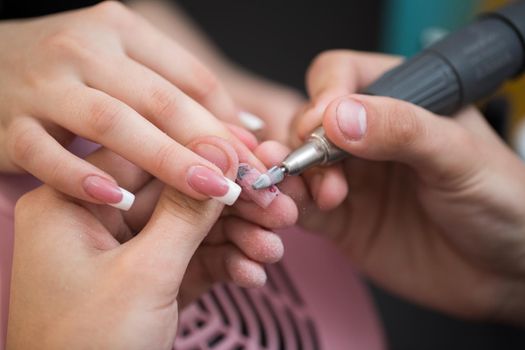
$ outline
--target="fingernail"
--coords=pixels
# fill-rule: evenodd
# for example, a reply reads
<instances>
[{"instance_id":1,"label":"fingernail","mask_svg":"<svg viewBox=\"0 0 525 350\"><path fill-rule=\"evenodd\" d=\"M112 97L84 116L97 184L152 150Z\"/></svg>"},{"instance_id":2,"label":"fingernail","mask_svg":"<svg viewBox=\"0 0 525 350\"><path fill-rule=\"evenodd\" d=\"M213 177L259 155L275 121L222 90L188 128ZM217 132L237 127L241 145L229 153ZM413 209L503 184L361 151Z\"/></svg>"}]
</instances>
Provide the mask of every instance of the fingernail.
<instances>
[{"instance_id":1,"label":"fingernail","mask_svg":"<svg viewBox=\"0 0 525 350\"><path fill-rule=\"evenodd\" d=\"M363 105L354 100L347 99L339 103L336 110L336 116L339 129L349 140L356 141L361 140L367 130L367 122L366 111Z\"/></svg>"},{"instance_id":2,"label":"fingernail","mask_svg":"<svg viewBox=\"0 0 525 350\"><path fill-rule=\"evenodd\" d=\"M242 111L238 113L239 118L244 127L251 131L258 131L264 128L265 126L265 122L260 118L248 112Z\"/></svg>"},{"instance_id":3,"label":"fingernail","mask_svg":"<svg viewBox=\"0 0 525 350\"><path fill-rule=\"evenodd\" d=\"M227 178L218 174L214 171L204 166L193 166L188 171L188 182L191 187L198 192L211 197L227 205L233 205L236 201L241 193L241 189L239 185Z\"/></svg>"},{"instance_id":4,"label":"fingernail","mask_svg":"<svg viewBox=\"0 0 525 350\"><path fill-rule=\"evenodd\" d=\"M193 147L193 151L217 166L223 173L227 172L230 167L230 163L229 158L223 150L216 146L209 144L199 144Z\"/></svg>"},{"instance_id":5,"label":"fingernail","mask_svg":"<svg viewBox=\"0 0 525 350\"><path fill-rule=\"evenodd\" d=\"M84 179L83 184L84 189L89 195L95 199L118 209L126 211L130 209L135 199L135 195L120 187L112 181L99 176L93 175Z\"/></svg>"}]
</instances>

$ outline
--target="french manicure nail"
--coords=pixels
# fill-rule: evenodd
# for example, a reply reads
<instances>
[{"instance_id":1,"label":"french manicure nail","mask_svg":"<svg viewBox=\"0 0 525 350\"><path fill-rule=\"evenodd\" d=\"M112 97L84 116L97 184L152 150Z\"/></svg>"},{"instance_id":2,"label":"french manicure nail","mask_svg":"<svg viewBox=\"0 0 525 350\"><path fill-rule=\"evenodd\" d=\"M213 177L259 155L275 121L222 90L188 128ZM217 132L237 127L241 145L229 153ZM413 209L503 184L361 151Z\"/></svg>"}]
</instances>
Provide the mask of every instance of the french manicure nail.
<instances>
[{"instance_id":1,"label":"french manicure nail","mask_svg":"<svg viewBox=\"0 0 525 350\"><path fill-rule=\"evenodd\" d=\"M241 111L238 115L239 118L244 127L251 131L258 131L264 128L265 126L265 122L260 118L251 113L243 111Z\"/></svg>"},{"instance_id":2,"label":"french manicure nail","mask_svg":"<svg viewBox=\"0 0 525 350\"><path fill-rule=\"evenodd\" d=\"M365 133L367 128L367 120L366 111L363 105L354 100L347 99L340 102L336 110L336 117L339 129L345 136L347 138L352 141L356 141L361 140Z\"/></svg>"},{"instance_id":3,"label":"french manicure nail","mask_svg":"<svg viewBox=\"0 0 525 350\"><path fill-rule=\"evenodd\" d=\"M100 176L92 175L84 179L83 184L85 192L95 199L118 209L126 211L130 209L135 199L135 195L120 187L113 182Z\"/></svg>"},{"instance_id":4,"label":"french manicure nail","mask_svg":"<svg viewBox=\"0 0 525 350\"><path fill-rule=\"evenodd\" d=\"M241 189L239 185L227 178L218 174L214 171L204 166L192 166L188 171L188 182L191 187L198 192L211 197L227 205L233 205L236 201L241 193Z\"/></svg>"}]
</instances>

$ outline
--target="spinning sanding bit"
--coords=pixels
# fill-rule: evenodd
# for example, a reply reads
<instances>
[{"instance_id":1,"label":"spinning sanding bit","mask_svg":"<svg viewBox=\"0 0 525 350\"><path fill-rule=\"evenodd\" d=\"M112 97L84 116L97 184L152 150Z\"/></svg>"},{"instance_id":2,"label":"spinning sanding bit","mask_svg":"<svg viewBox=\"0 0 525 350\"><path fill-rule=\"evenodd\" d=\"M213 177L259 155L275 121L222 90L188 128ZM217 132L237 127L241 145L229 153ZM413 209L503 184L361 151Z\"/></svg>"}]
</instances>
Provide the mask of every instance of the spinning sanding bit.
<instances>
[{"instance_id":1,"label":"spinning sanding bit","mask_svg":"<svg viewBox=\"0 0 525 350\"><path fill-rule=\"evenodd\" d=\"M515 1L509 5L481 16L473 23L453 33L386 73L360 93L372 95L386 96L410 102L440 115L451 115L466 105L488 96L497 90L505 81L521 74L525 68L525 1ZM260 176L252 185L254 189L264 189L280 182L288 175L297 175L314 166L329 165L345 158L350 155L334 145L326 136L323 127L318 127L303 145L289 154L281 163Z\"/></svg>"}]
</instances>

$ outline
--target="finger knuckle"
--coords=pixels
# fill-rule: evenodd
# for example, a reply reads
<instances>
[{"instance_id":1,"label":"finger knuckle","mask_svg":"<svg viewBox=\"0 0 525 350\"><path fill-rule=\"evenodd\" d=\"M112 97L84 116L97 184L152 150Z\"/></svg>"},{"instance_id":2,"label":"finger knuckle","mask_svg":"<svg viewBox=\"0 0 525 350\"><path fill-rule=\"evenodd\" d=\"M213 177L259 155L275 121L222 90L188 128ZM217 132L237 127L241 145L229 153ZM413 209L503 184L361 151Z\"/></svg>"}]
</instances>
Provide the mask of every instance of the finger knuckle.
<instances>
[{"instance_id":1,"label":"finger knuckle","mask_svg":"<svg viewBox=\"0 0 525 350\"><path fill-rule=\"evenodd\" d=\"M178 103L178 99L175 93L162 88L153 88L152 91L150 101L152 110L155 115L161 118L161 120L172 119L177 115Z\"/></svg>"},{"instance_id":2,"label":"finger knuckle","mask_svg":"<svg viewBox=\"0 0 525 350\"><path fill-rule=\"evenodd\" d=\"M67 159L62 155L57 156L57 157L47 164L47 168L46 173L42 175L45 182L49 184L63 190L71 188L69 181L71 180L70 176L65 175L64 172L65 165L67 164Z\"/></svg>"},{"instance_id":3,"label":"finger knuckle","mask_svg":"<svg viewBox=\"0 0 525 350\"><path fill-rule=\"evenodd\" d=\"M22 127L14 126L9 138L7 148L14 162L18 164L25 164L29 162L37 156L38 149L37 145L34 140L41 136L38 132L34 129L26 127Z\"/></svg>"},{"instance_id":4,"label":"finger knuckle","mask_svg":"<svg viewBox=\"0 0 525 350\"><path fill-rule=\"evenodd\" d=\"M182 222L188 227L195 227L197 224L206 222L206 214L207 212L204 207L204 202L193 199L175 190L170 190L165 193L163 205L163 209L171 216Z\"/></svg>"},{"instance_id":5,"label":"finger knuckle","mask_svg":"<svg viewBox=\"0 0 525 350\"><path fill-rule=\"evenodd\" d=\"M418 117L413 109L401 103L395 102L389 106L387 111L385 135L389 135L390 145L393 148L408 147L414 144L420 137L424 131L423 126Z\"/></svg>"},{"instance_id":6,"label":"finger knuckle","mask_svg":"<svg viewBox=\"0 0 525 350\"><path fill-rule=\"evenodd\" d=\"M157 151L153 160L152 170L154 174L164 174L170 172L168 170L176 159L178 154L177 150L174 145L170 143L171 144L163 145Z\"/></svg>"},{"instance_id":7,"label":"finger knuckle","mask_svg":"<svg viewBox=\"0 0 525 350\"><path fill-rule=\"evenodd\" d=\"M348 50L331 50L320 53L309 67L306 74L306 79L309 93L314 96L318 95L319 92L333 84L332 79L343 73L335 73L335 70L354 71L358 71L355 63L354 54Z\"/></svg>"},{"instance_id":8,"label":"finger knuckle","mask_svg":"<svg viewBox=\"0 0 525 350\"><path fill-rule=\"evenodd\" d=\"M24 214L31 206L33 202L32 197L33 196L32 192L28 192L20 197L16 203L15 208L15 220L24 216Z\"/></svg>"},{"instance_id":9,"label":"finger knuckle","mask_svg":"<svg viewBox=\"0 0 525 350\"><path fill-rule=\"evenodd\" d=\"M63 28L48 36L42 41L42 45L45 52L49 52L51 56L59 60L63 59L79 61L85 61L93 58L93 53L89 46L88 40L73 28Z\"/></svg>"},{"instance_id":10,"label":"finger knuckle","mask_svg":"<svg viewBox=\"0 0 525 350\"><path fill-rule=\"evenodd\" d=\"M98 14L110 19L113 18L119 19L121 16L125 16L128 12L127 7L118 1L108 0L109 1L104 1L94 7L94 11Z\"/></svg>"},{"instance_id":11,"label":"finger knuckle","mask_svg":"<svg viewBox=\"0 0 525 350\"><path fill-rule=\"evenodd\" d=\"M89 113L88 126L92 133L93 134L102 137L112 134L119 126L126 112L123 107L111 102L97 102L92 104Z\"/></svg>"},{"instance_id":12,"label":"finger knuckle","mask_svg":"<svg viewBox=\"0 0 525 350\"><path fill-rule=\"evenodd\" d=\"M36 211L34 210L37 206L38 200L38 196L34 190L25 194L18 199L15 205L14 213L14 217L15 227L22 225L26 225L29 223L34 223ZM25 231L23 230L15 230L16 233Z\"/></svg>"},{"instance_id":13,"label":"finger knuckle","mask_svg":"<svg viewBox=\"0 0 525 350\"><path fill-rule=\"evenodd\" d=\"M314 58L310 67L309 71L317 71L321 67L323 67L329 64L335 60L338 60L343 57L352 62L353 52L349 50L336 49L324 51L320 53Z\"/></svg>"},{"instance_id":14,"label":"finger knuckle","mask_svg":"<svg viewBox=\"0 0 525 350\"><path fill-rule=\"evenodd\" d=\"M329 50L331 51L325 51L320 53L315 56L308 68L306 73L307 79L307 81L311 81L318 73L321 68L325 65L325 62L329 61L333 54L333 51Z\"/></svg>"},{"instance_id":15,"label":"finger knuckle","mask_svg":"<svg viewBox=\"0 0 525 350\"><path fill-rule=\"evenodd\" d=\"M132 11L128 9L125 5L117 1L105 1L95 6L94 7L95 15L110 24L115 25L119 27L128 27L133 24L136 17L135 16Z\"/></svg>"},{"instance_id":16,"label":"finger knuckle","mask_svg":"<svg viewBox=\"0 0 525 350\"><path fill-rule=\"evenodd\" d=\"M479 140L470 130L460 127L455 128L448 128L447 132L449 140L447 143L453 147L457 147L462 149L465 154L478 154L480 147ZM442 149L442 146L438 148Z\"/></svg>"},{"instance_id":17,"label":"finger knuckle","mask_svg":"<svg viewBox=\"0 0 525 350\"><path fill-rule=\"evenodd\" d=\"M326 63L326 62L330 62L333 58L340 55L342 51L343 50L328 50L320 53L314 58L313 63L314 66L318 65L322 65Z\"/></svg>"}]
</instances>

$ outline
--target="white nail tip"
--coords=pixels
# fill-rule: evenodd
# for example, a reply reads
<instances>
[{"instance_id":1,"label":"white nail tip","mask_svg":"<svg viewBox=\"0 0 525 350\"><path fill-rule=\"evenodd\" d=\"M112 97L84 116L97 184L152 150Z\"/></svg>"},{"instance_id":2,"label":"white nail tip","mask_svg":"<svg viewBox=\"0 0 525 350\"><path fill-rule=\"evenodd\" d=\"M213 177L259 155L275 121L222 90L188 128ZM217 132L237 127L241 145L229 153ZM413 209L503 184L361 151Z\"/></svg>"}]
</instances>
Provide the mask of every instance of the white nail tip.
<instances>
[{"instance_id":1,"label":"white nail tip","mask_svg":"<svg viewBox=\"0 0 525 350\"><path fill-rule=\"evenodd\" d=\"M234 204L237 200L240 195L241 191L241 187L238 184L231 180L227 178L225 178L228 184L228 191L225 195L218 197L211 197L221 202L222 203L230 206Z\"/></svg>"},{"instance_id":2,"label":"white nail tip","mask_svg":"<svg viewBox=\"0 0 525 350\"><path fill-rule=\"evenodd\" d=\"M265 127L265 123L263 120L256 116L248 112L241 111L239 114L239 118L242 124L248 129L252 131L258 131L264 128Z\"/></svg>"},{"instance_id":3,"label":"white nail tip","mask_svg":"<svg viewBox=\"0 0 525 350\"><path fill-rule=\"evenodd\" d=\"M119 187L122 193L122 198L120 202L116 203L108 204L111 206L124 211L128 211L132 206L134 202L135 198L134 194L124 189Z\"/></svg>"}]
</instances>

